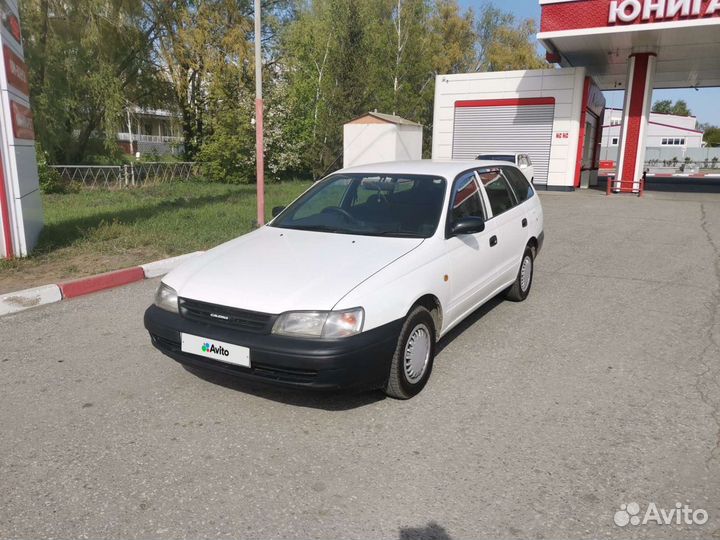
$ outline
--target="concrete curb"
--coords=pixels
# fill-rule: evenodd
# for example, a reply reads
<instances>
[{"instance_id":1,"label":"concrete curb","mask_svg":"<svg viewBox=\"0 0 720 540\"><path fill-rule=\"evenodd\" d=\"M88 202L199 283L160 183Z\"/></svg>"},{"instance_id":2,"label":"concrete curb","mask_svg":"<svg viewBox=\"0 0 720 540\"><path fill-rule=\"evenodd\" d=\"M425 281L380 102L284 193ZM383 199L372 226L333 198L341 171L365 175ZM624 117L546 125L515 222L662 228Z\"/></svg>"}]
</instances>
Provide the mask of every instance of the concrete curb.
<instances>
[{"instance_id":1,"label":"concrete curb","mask_svg":"<svg viewBox=\"0 0 720 540\"><path fill-rule=\"evenodd\" d=\"M62 300L62 294L59 286L52 284L0 295L0 316L17 312L37 306L56 302Z\"/></svg>"},{"instance_id":2,"label":"concrete curb","mask_svg":"<svg viewBox=\"0 0 720 540\"><path fill-rule=\"evenodd\" d=\"M0 316L16 313L31 308L108 289L151 278L162 276L180 264L203 253L202 250L133 267L55 284L45 285L0 295Z\"/></svg>"}]
</instances>

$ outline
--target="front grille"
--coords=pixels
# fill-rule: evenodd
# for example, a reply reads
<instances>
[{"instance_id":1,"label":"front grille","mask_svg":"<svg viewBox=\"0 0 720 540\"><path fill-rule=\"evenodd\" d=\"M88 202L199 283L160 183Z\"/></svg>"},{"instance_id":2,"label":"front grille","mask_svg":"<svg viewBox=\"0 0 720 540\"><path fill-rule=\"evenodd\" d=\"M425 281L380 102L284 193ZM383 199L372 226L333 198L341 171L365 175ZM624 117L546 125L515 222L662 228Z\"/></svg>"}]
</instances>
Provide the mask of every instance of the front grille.
<instances>
[{"instance_id":1,"label":"front grille","mask_svg":"<svg viewBox=\"0 0 720 540\"><path fill-rule=\"evenodd\" d=\"M185 298L179 298L179 313L187 319L223 327L259 334L269 334L275 321L274 315L213 304Z\"/></svg>"}]
</instances>

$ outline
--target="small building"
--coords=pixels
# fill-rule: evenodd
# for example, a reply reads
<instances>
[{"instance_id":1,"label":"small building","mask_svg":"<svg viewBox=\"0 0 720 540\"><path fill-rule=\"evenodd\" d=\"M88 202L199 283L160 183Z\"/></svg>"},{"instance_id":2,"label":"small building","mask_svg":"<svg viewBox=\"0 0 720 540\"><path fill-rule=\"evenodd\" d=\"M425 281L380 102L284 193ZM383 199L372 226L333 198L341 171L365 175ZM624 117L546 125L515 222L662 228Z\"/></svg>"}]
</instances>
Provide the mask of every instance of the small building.
<instances>
[{"instance_id":1,"label":"small building","mask_svg":"<svg viewBox=\"0 0 720 540\"><path fill-rule=\"evenodd\" d=\"M695 116L681 116L670 114L650 112L646 136L646 147L673 147L698 148L702 147L703 131L697 129L697 120ZM611 157L613 147L618 147L621 135L622 115L622 109L612 108L606 108L603 124L602 149L608 149L608 159L615 159Z\"/></svg>"},{"instance_id":2,"label":"small building","mask_svg":"<svg viewBox=\"0 0 720 540\"><path fill-rule=\"evenodd\" d=\"M390 161L417 160L422 158L422 149L423 129L422 125L395 115L376 112L370 112L352 120L344 125L343 131L344 143L343 167Z\"/></svg>"},{"instance_id":3,"label":"small building","mask_svg":"<svg viewBox=\"0 0 720 540\"><path fill-rule=\"evenodd\" d=\"M473 159L482 153L520 152L529 154L534 166L534 184L541 189L567 191L596 184L599 161L600 137L605 97L583 67L437 75L435 90L432 154L433 159Z\"/></svg>"},{"instance_id":4,"label":"small building","mask_svg":"<svg viewBox=\"0 0 720 540\"><path fill-rule=\"evenodd\" d=\"M159 156L178 154L182 151L183 138L180 130L178 115L170 111L133 107L126 112L126 119L122 131L117 133L118 144L125 154L136 155L139 151L140 155L155 154Z\"/></svg>"}]
</instances>

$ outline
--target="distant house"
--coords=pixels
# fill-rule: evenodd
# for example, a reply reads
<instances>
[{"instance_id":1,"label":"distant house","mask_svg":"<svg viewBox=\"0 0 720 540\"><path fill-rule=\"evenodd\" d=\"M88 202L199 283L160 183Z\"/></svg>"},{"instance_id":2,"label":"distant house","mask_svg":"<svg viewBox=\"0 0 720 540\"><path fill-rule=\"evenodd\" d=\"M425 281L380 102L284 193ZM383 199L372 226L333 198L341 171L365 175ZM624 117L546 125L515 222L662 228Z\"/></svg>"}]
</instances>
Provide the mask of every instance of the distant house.
<instances>
[{"instance_id":1,"label":"distant house","mask_svg":"<svg viewBox=\"0 0 720 540\"><path fill-rule=\"evenodd\" d=\"M117 142L125 154L135 155L139 152L141 156L149 154L155 154L159 156L173 155L181 153L183 140L178 117L175 113L164 110L133 107L126 111L126 117L123 131L117 132Z\"/></svg>"},{"instance_id":2,"label":"distant house","mask_svg":"<svg viewBox=\"0 0 720 540\"><path fill-rule=\"evenodd\" d=\"M703 131L697 129L697 118L693 116L681 116L669 114L651 112L648 125L648 131L646 137L646 147L689 148L700 148L702 145ZM622 109L606 108L604 118L602 134L601 147L609 150L613 147L618 147L621 135Z\"/></svg>"}]
</instances>

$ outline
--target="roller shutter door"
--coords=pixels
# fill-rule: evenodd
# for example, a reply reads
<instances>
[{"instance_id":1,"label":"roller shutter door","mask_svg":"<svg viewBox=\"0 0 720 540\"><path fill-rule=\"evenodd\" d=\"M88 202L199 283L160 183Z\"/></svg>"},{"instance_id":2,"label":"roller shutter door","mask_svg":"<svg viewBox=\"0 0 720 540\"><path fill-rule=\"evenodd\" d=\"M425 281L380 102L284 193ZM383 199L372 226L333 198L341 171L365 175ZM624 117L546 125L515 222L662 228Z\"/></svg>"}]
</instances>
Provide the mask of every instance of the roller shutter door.
<instances>
[{"instance_id":1,"label":"roller shutter door","mask_svg":"<svg viewBox=\"0 0 720 540\"><path fill-rule=\"evenodd\" d=\"M454 159L474 159L478 154L497 152L519 152L528 153L533 161L535 184L547 184L554 114L554 98L528 98L521 99L470 101L457 101L455 107L452 155Z\"/></svg>"}]
</instances>

